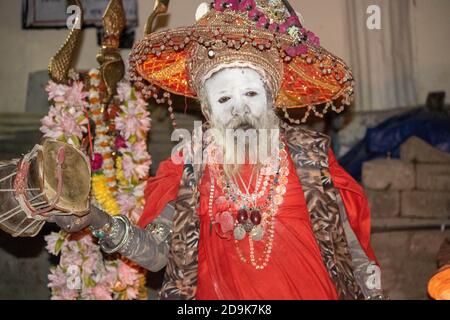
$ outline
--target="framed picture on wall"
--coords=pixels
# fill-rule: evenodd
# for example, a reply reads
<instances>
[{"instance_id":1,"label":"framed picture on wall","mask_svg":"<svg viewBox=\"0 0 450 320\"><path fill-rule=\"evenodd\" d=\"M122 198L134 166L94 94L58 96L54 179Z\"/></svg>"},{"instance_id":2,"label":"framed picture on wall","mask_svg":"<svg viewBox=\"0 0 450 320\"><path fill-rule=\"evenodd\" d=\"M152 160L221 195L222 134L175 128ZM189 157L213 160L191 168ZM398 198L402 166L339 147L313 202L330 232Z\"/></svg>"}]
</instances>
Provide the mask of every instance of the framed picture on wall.
<instances>
[{"instance_id":1,"label":"framed picture on wall","mask_svg":"<svg viewBox=\"0 0 450 320\"><path fill-rule=\"evenodd\" d=\"M24 29L34 29L38 28L42 29L51 28L66 28L68 19L71 13L67 13L67 9L69 5L67 0L22 0L22 20ZM98 28L102 26L102 16L110 0L80 0L83 7L84 17L84 27L96 27ZM138 7L137 0L122 0L126 12L127 22L127 28L131 29L138 26Z\"/></svg>"}]
</instances>

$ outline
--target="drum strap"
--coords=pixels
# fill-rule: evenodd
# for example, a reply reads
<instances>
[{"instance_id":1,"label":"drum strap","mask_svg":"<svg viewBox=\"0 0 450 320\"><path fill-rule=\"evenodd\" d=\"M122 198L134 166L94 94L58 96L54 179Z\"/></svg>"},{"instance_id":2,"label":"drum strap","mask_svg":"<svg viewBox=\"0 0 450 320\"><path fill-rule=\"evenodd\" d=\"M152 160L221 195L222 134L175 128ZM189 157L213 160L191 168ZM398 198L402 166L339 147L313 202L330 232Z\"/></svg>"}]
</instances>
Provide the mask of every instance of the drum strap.
<instances>
[{"instance_id":1,"label":"drum strap","mask_svg":"<svg viewBox=\"0 0 450 320\"><path fill-rule=\"evenodd\" d=\"M31 217L36 218L36 216L41 216L45 217L48 213L55 209L57 203L61 195L62 191L62 166L64 162L65 158L65 152L64 147L60 147L57 153L57 166L56 170L57 188L57 193L55 197L49 205L41 209L35 209L26 196L29 189L27 189L28 183L28 174L32 157L33 156L24 157L18 164L17 174L14 183L14 188L15 196L17 200L21 206ZM36 153L36 147L41 148L37 145L34 150L29 154L32 155Z\"/></svg>"}]
</instances>

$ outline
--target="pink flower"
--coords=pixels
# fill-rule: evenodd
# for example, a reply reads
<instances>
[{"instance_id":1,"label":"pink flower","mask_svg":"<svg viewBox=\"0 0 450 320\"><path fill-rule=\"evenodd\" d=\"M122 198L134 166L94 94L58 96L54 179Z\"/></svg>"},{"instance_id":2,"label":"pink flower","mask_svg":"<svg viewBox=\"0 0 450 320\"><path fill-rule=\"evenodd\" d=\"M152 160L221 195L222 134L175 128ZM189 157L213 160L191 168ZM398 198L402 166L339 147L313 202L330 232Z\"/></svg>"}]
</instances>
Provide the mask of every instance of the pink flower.
<instances>
[{"instance_id":1,"label":"pink flower","mask_svg":"<svg viewBox=\"0 0 450 320\"><path fill-rule=\"evenodd\" d=\"M81 248L79 245L78 241L74 240L70 240L65 243L65 246L62 247L62 254L68 253L81 254Z\"/></svg>"},{"instance_id":2,"label":"pink flower","mask_svg":"<svg viewBox=\"0 0 450 320\"><path fill-rule=\"evenodd\" d=\"M144 192L146 188L148 182L144 181L142 183L134 187L134 188L132 193L135 198L143 198L144 196Z\"/></svg>"},{"instance_id":3,"label":"pink flower","mask_svg":"<svg viewBox=\"0 0 450 320\"><path fill-rule=\"evenodd\" d=\"M128 155L124 155L123 157L122 164L124 175L127 180L131 180L134 168L134 163L132 158Z\"/></svg>"},{"instance_id":4,"label":"pink flower","mask_svg":"<svg viewBox=\"0 0 450 320\"><path fill-rule=\"evenodd\" d=\"M150 158L150 156L147 151L147 146L146 141L143 140L133 144L131 147L131 151L134 159L138 161L145 160L149 160Z\"/></svg>"},{"instance_id":5,"label":"pink flower","mask_svg":"<svg viewBox=\"0 0 450 320\"><path fill-rule=\"evenodd\" d=\"M59 104L50 107L48 116L44 117L41 122L43 126L39 129L44 133L44 137L55 139L67 138L66 140L73 138L82 139L83 133L87 132L87 127L88 121L85 116L83 109L79 107L67 107L61 104Z\"/></svg>"},{"instance_id":6,"label":"pink flower","mask_svg":"<svg viewBox=\"0 0 450 320\"><path fill-rule=\"evenodd\" d=\"M100 261L98 260L103 258L101 256L97 256L97 254L92 254L92 253L88 255L86 260L83 261L82 264L83 273L89 276L90 275L92 275L97 266L99 262Z\"/></svg>"},{"instance_id":7,"label":"pink flower","mask_svg":"<svg viewBox=\"0 0 450 320\"><path fill-rule=\"evenodd\" d=\"M81 254L80 254L76 252L65 252L61 255L60 264L62 267L81 266L83 262L83 258L82 258Z\"/></svg>"},{"instance_id":8,"label":"pink flower","mask_svg":"<svg viewBox=\"0 0 450 320\"><path fill-rule=\"evenodd\" d=\"M303 45L298 45L300 46L292 46L286 49L285 52L291 57L296 57L300 55L305 54L308 52L308 48L307 47Z\"/></svg>"},{"instance_id":9,"label":"pink flower","mask_svg":"<svg viewBox=\"0 0 450 320\"><path fill-rule=\"evenodd\" d=\"M67 86L61 85L56 83L52 81L49 81L49 82L45 89L48 93L48 97L49 101L52 100L56 102L63 102L65 99L66 92L67 88Z\"/></svg>"},{"instance_id":10,"label":"pink flower","mask_svg":"<svg viewBox=\"0 0 450 320\"><path fill-rule=\"evenodd\" d=\"M105 274L101 280L100 283L108 287L114 287L118 279L118 270L116 266L108 265L106 265L105 270Z\"/></svg>"},{"instance_id":11,"label":"pink flower","mask_svg":"<svg viewBox=\"0 0 450 320\"><path fill-rule=\"evenodd\" d=\"M131 99L131 95L132 89L129 83L124 81L120 81L122 82L119 82L117 90L118 94L119 97L121 101L127 101Z\"/></svg>"},{"instance_id":12,"label":"pink flower","mask_svg":"<svg viewBox=\"0 0 450 320\"><path fill-rule=\"evenodd\" d=\"M271 25L270 23L269 30L273 32L278 32L279 30L279 24L277 23L272 23Z\"/></svg>"},{"instance_id":13,"label":"pink flower","mask_svg":"<svg viewBox=\"0 0 450 320\"><path fill-rule=\"evenodd\" d=\"M243 0L239 5L239 11L243 12L250 11L251 11L256 8L256 4L254 0Z\"/></svg>"},{"instance_id":14,"label":"pink flower","mask_svg":"<svg viewBox=\"0 0 450 320\"><path fill-rule=\"evenodd\" d=\"M317 46L320 46L320 41L319 37L316 36L313 32L309 31L305 34L307 35L308 41Z\"/></svg>"},{"instance_id":15,"label":"pink flower","mask_svg":"<svg viewBox=\"0 0 450 320\"><path fill-rule=\"evenodd\" d=\"M279 32L283 34L285 34L287 31L289 27L290 26L286 23L282 23L284 24L279 25Z\"/></svg>"},{"instance_id":16,"label":"pink flower","mask_svg":"<svg viewBox=\"0 0 450 320\"><path fill-rule=\"evenodd\" d=\"M68 133L72 133L76 135L78 134L79 136L80 131L78 127L78 125L76 121L72 116L65 114L63 114L60 124L63 131L63 132Z\"/></svg>"},{"instance_id":17,"label":"pink flower","mask_svg":"<svg viewBox=\"0 0 450 320\"><path fill-rule=\"evenodd\" d=\"M117 130L119 130L122 136L127 140L135 134L139 139L145 139L148 132L150 128L150 124L149 113L142 104L132 101L128 101L128 107L122 106L123 114L116 118L115 122Z\"/></svg>"},{"instance_id":18,"label":"pink flower","mask_svg":"<svg viewBox=\"0 0 450 320\"><path fill-rule=\"evenodd\" d=\"M48 277L49 282L48 285L49 288L57 288L61 287L66 286L67 282L67 278L65 274L59 266L51 269L49 274Z\"/></svg>"},{"instance_id":19,"label":"pink flower","mask_svg":"<svg viewBox=\"0 0 450 320\"><path fill-rule=\"evenodd\" d=\"M151 164L151 160L148 160L144 161L135 166L134 171L134 173L139 180L144 179L147 177L148 177L150 169Z\"/></svg>"},{"instance_id":20,"label":"pink flower","mask_svg":"<svg viewBox=\"0 0 450 320\"><path fill-rule=\"evenodd\" d=\"M133 221L139 221L141 216L142 216L143 211L143 207L136 207L128 215L132 222Z\"/></svg>"},{"instance_id":21,"label":"pink flower","mask_svg":"<svg viewBox=\"0 0 450 320\"><path fill-rule=\"evenodd\" d=\"M87 92L83 91L84 86L82 82L76 81L72 84L73 85L67 87L65 98L65 101L67 105L80 108L85 107L87 104L86 98L87 98L89 94Z\"/></svg>"},{"instance_id":22,"label":"pink flower","mask_svg":"<svg viewBox=\"0 0 450 320\"><path fill-rule=\"evenodd\" d=\"M253 20L254 21L258 21L261 16L263 16L263 15L259 10L255 9L254 9L250 11L249 11L248 15L249 19Z\"/></svg>"},{"instance_id":23,"label":"pink flower","mask_svg":"<svg viewBox=\"0 0 450 320\"><path fill-rule=\"evenodd\" d=\"M57 255L59 254L59 249L57 252L56 247L56 243L61 239L61 235L58 233L52 232L51 234L45 237L45 239L47 243L46 250L47 248L48 252L56 256Z\"/></svg>"},{"instance_id":24,"label":"pink flower","mask_svg":"<svg viewBox=\"0 0 450 320\"><path fill-rule=\"evenodd\" d=\"M125 155L124 154L122 163L125 179L130 180L134 177L138 179L142 179L148 176L151 164L151 160L149 159L143 161L138 163L135 163L130 155Z\"/></svg>"},{"instance_id":25,"label":"pink flower","mask_svg":"<svg viewBox=\"0 0 450 320\"><path fill-rule=\"evenodd\" d=\"M297 16L293 15L289 17L286 21L286 22L289 27L294 26L301 26L300 20L299 20Z\"/></svg>"},{"instance_id":26,"label":"pink flower","mask_svg":"<svg viewBox=\"0 0 450 320\"><path fill-rule=\"evenodd\" d=\"M78 238L78 243L83 247L85 251L90 252L100 252L99 247L93 243L93 238L90 233L86 233L85 235L80 238Z\"/></svg>"},{"instance_id":27,"label":"pink flower","mask_svg":"<svg viewBox=\"0 0 450 320\"><path fill-rule=\"evenodd\" d=\"M115 140L115 149L118 150L123 149L121 148L126 148L127 146L126 140L122 137L123 136L118 135Z\"/></svg>"},{"instance_id":28,"label":"pink flower","mask_svg":"<svg viewBox=\"0 0 450 320\"><path fill-rule=\"evenodd\" d=\"M258 21L257 26L259 28L266 28L269 24L269 19L265 16L261 16Z\"/></svg>"},{"instance_id":29,"label":"pink flower","mask_svg":"<svg viewBox=\"0 0 450 320\"><path fill-rule=\"evenodd\" d=\"M104 161L102 155L98 153L95 153L91 162L92 171L94 171L94 172L102 169L103 163Z\"/></svg>"},{"instance_id":30,"label":"pink flower","mask_svg":"<svg viewBox=\"0 0 450 320\"><path fill-rule=\"evenodd\" d=\"M290 46L292 47L288 47L285 51L288 56L292 57L296 57L297 56L296 52L297 53L296 47Z\"/></svg>"},{"instance_id":31,"label":"pink flower","mask_svg":"<svg viewBox=\"0 0 450 320\"><path fill-rule=\"evenodd\" d=\"M78 294L77 290L72 290L65 287L64 287L59 290L58 290L57 294L54 294L51 299L52 300L64 300L66 301L71 300L75 300L78 298Z\"/></svg>"},{"instance_id":32,"label":"pink flower","mask_svg":"<svg viewBox=\"0 0 450 320\"><path fill-rule=\"evenodd\" d=\"M138 272L133 268L129 266L125 263L120 261L119 263L118 274L119 280L121 281L123 285L128 286L134 286L139 277Z\"/></svg>"},{"instance_id":33,"label":"pink flower","mask_svg":"<svg viewBox=\"0 0 450 320\"><path fill-rule=\"evenodd\" d=\"M112 293L106 286L102 285L97 285L93 290L93 294L96 300L112 300Z\"/></svg>"},{"instance_id":34,"label":"pink flower","mask_svg":"<svg viewBox=\"0 0 450 320\"><path fill-rule=\"evenodd\" d=\"M121 208L121 214L126 215L128 215L136 206L136 201L135 197L131 194L123 193L119 193L118 197L118 202Z\"/></svg>"}]
</instances>

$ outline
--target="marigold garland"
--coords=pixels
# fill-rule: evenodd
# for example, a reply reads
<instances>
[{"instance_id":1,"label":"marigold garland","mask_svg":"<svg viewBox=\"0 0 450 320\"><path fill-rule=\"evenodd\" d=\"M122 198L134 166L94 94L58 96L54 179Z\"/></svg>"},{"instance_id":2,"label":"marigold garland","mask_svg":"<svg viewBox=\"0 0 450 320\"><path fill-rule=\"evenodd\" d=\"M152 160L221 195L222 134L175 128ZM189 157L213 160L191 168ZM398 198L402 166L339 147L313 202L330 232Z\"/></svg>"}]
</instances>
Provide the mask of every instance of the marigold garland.
<instances>
[{"instance_id":1,"label":"marigold garland","mask_svg":"<svg viewBox=\"0 0 450 320\"><path fill-rule=\"evenodd\" d=\"M109 187L105 176L101 174L95 174L92 178L92 186L93 194L97 202L105 211L114 216L120 214L120 209L118 204L111 192Z\"/></svg>"}]
</instances>

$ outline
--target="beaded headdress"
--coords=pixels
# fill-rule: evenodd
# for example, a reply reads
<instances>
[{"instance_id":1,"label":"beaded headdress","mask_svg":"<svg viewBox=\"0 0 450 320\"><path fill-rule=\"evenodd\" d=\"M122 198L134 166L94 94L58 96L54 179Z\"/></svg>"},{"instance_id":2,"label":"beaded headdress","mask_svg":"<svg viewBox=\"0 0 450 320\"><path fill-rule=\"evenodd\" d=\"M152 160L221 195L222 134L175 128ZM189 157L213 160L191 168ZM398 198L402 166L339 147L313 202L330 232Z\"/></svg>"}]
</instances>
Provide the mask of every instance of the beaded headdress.
<instances>
[{"instance_id":1,"label":"beaded headdress","mask_svg":"<svg viewBox=\"0 0 450 320\"><path fill-rule=\"evenodd\" d=\"M354 83L351 71L343 61L320 46L320 41L314 34L303 27L296 13L285 0L216 0L210 6L209 11L192 26L173 29L150 34L135 45L130 56L130 79L146 98L154 97L160 103L166 102L173 103L169 93L198 99L198 93L207 77L221 68L232 66L248 66L263 74L268 84L276 95L275 107L284 112L285 117L295 124L305 123L310 115L321 117L330 110L341 112L346 106L351 104ZM292 119L288 114L299 110L303 111L300 118Z\"/></svg>"}]
</instances>

